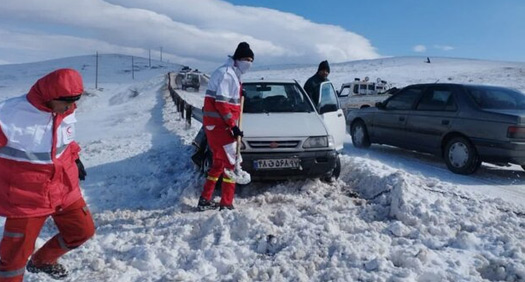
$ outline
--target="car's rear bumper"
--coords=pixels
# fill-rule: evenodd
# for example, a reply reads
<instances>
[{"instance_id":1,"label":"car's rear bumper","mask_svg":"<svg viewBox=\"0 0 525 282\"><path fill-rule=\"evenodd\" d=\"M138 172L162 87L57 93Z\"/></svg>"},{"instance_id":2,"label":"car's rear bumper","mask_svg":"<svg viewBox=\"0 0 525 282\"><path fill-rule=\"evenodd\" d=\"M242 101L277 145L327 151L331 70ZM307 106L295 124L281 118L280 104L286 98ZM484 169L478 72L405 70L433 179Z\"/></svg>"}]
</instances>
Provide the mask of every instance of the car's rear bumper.
<instances>
[{"instance_id":1,"label":"car's rear bumper","mask_svg":"<svg viewBox=\"0 0 525 282\"><path fill-rule=\"evenodd\" d=\"M310 152L288 153L273 153L269 154L268 152L256 153L241 152L243 161L242 165L243 169L250 173L252 180L256 181L275 180L301 179L322 177L329 175L336 166L337 152L334 150L330 151L318 151ZM254 161L265 159L287 159L289 158L295 158L300 159L300 168L298 169L285 168L271 169L256 169L254 166Z\"/></svg>"},{"instance_id":2,"label":"car's rear bumper","mask_svg":"<svg viewBox=\"0 0 525 282\"><path fill-rule=\"evenodd\" d=\"M496 141L478 140L474 140L474 143L477 149L478 153L481 157L483 161L487 162L498 163L504 163L525 164L525 142L502 142Z\"/></svg>"}]
</instances>

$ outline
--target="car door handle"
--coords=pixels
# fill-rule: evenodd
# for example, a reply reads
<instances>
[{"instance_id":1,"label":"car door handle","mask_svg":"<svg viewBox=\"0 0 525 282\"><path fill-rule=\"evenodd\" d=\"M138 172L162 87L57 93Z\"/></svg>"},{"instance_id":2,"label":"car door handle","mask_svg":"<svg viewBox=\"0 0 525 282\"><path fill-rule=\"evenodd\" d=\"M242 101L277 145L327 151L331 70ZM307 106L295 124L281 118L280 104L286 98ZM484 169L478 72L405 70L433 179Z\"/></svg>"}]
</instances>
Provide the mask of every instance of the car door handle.
<instances>
[{"instance_id":1,"label":"car door handle","mask_svg":"<svg viewBox=\"0 0 525 282\"><path fill-rule=\"evenodd\" d=\"M441 123L443 125L449 125L450 123L450 121L448 120L442 120Z\"/></svg>"},{"instance_id":2,"label":"car door handle","mask_svg":"<svg viewBox=\"0 0 525 282\"><path fill-rule=\"evenodd\" d=\"M399 121L405 121L405 117L401 116L399 117Z\"/></svg>"},{"instance_id":3,"label":"car door handle","mask_svg":"<svg viewBox=\"0 0 525 282\"><path fill-rule=\"evenodd\" d=\"M340 113L336 116L340 117L344 114Z\"/></svg>"}]
</instances>

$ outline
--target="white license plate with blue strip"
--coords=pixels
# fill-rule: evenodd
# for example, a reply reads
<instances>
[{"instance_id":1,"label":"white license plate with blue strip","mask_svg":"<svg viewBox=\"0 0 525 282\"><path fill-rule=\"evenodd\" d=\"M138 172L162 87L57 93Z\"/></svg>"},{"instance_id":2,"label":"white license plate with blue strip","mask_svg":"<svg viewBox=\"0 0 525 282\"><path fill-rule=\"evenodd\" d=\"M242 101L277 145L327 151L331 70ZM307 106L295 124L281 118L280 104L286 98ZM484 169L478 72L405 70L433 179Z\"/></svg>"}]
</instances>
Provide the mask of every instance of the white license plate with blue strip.
<instances>
[{"instance_id":1,"label":"white license plate with blue strip","mask_svg":"<svg viewBox=\"0 0 525 282\"><path fill-rule=\"evenodd\" d=\"M300 159L292 158L289 158L285 159L267 159L257 160L253 161L254 169L258 170L271 169L280 169L284 168L293 169L299 169L300 167Z\"/></svg>"}]
</instances>

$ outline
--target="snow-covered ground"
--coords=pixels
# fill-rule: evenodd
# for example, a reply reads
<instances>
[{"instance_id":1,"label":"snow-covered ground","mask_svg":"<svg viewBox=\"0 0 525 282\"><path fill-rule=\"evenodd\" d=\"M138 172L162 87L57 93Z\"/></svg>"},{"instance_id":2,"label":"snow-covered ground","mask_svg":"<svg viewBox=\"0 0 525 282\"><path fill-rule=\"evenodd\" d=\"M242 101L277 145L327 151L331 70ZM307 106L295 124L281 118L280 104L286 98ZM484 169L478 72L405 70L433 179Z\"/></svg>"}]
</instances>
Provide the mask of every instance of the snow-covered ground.
<instances>
[{"instance_id":1,"label":"snow-covered ground","mask_svg":"<svg viewBox=\"0 0 525 282\"><path fill-rule=\"evenodd\" d=\"M196 121L189 129L176 113L165 86L166 71L176 71L181 66L155 62L152 70L145 59L135 71L135 80L131 80L130 57L105 55L100 58L98 89L94 88L94 56L78 57L32 64L0 66L0 100L24 93L41 76L57 67L74 67L83 73L88 94L79 101L77 139L82 147L81 157L89 174L82 184L84 195L94 215L97 228L97 235L80 248L66 255L61 261L71 270L70 281L437 281L525 281L525 173L518 165L503 168L485 164L473 176L459 176L448 171L442 161L434 157L386 146L373 146L367 150L354 149L348 135L343 157L343 166L340 180L331 185L315 180L274 183L254 183L238 189L235 200L236 211L193 212L204 180L188 159L192 153L191 141L200 126ZM424 63L425 58L389 58L333 65L330 77L336 87L357 77L382 78L400 87L410 83L444 81L504 85L525 91L525 63L433 58L431 64ZM247 77L295 78L303 83L318 67L278 68L253 71ZM36 244L40 246L57 231L49 220ZM26 281L51 281L47 276L26 273ZM186 92L189 98L199 102L199 94Z\"/></svg>"}]
</instances>

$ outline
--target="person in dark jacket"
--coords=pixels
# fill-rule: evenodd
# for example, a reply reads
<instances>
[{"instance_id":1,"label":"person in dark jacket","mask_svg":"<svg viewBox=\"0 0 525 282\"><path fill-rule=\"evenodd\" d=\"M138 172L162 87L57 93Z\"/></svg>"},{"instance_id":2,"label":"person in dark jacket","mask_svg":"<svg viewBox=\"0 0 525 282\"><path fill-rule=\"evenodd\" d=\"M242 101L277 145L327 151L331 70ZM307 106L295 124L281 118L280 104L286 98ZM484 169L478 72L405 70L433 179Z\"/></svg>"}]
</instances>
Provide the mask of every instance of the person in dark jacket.
<instances>
[{"instance_id":1,"label":"person in dark jacket","mask_svg":"<svg viewBox=\"0 0 525 282\"><path fill-rule=\"evenodd\" d=\"M320 63L316 74L309 78L305 83L304 88L307 93L316 107L319 100L319 87L322 82L328 81L328 76L330 72L330 67L328 61L325 60Z\"/></svg>"}]
</instances>

